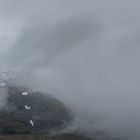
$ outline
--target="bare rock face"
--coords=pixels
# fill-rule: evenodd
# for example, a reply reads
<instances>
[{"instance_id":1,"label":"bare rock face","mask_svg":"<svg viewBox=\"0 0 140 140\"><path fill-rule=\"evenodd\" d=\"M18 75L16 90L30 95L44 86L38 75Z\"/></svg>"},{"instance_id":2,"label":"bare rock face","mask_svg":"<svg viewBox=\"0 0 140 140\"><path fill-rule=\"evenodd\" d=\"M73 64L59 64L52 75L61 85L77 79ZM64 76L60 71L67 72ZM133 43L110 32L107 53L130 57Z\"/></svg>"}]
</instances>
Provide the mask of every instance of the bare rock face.
<instances>
[{"instance_id":1,"label":"bare rock face","mask_svg":"<svg viewBox=\"0 0 140 140\"><path fill-rule=\"evenodd\" d=\"M72 118L69 112L62 102L61 102L55 98L47 94L43 94L40 92L32 92L25 88L17 86L7 86L5 87L8 92L8 96L6 106L1 110L0 111L0 133L9 134L28 134L33 133L50 132L54 130L58 130L64 127L64 125L70 122Z\"/></svg>"}]
</instances>

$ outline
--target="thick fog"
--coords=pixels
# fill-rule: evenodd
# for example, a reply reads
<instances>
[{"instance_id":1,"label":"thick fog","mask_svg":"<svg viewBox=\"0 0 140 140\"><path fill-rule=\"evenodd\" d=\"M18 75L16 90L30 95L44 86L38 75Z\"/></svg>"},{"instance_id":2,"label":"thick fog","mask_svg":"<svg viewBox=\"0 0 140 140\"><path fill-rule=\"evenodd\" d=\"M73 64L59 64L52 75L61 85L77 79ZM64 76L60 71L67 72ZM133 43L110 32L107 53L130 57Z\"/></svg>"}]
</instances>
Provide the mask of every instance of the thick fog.
<instances>
[{"instance_id":1,"label":"thick fog","mask_svg":"<svg viewBox=\"0 0 140 140\"><path fill-rule=\"evenodd\" d=\"M47 92L58 98L70 108L75 118L72 125L69 129L77 130L83 133L94 136L95 133L101 131L108 133L110 136L127 138L129 140L138 140L140 137L139 130L140 132L140 84L140 68L139 64L140 56L140 18L139 20L140 12L139 8L140 2L136 0L66 0L0 0L0 65L1 71L14 71L17 79L26 85L36 90ZM1 95L2 102L5 95Z\"/></svg>"}]
</instances>

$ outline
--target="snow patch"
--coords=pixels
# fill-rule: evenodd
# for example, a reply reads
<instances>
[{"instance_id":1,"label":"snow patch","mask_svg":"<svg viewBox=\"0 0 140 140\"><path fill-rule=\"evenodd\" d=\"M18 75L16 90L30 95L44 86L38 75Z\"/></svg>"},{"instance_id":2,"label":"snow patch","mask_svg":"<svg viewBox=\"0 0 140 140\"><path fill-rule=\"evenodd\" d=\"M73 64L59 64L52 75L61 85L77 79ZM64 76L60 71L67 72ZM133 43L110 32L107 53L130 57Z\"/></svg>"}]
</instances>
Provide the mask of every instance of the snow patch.
<instances>
[{"instance_id":1,"label":"snow patch","mask_svg":"<svg viewBox=\"0 0 140 140\"><path fill-rule=\"evenodd\" d=\"M28 95L28 92L23 92L22 95L24 96Z\"/></svg>"},{"instance_id":2,"label":"snow patch","mask_svg":"<svg viewBox=\"0 0 140 140\"><path fill-rule=\"evenodd\" d=\"M34 122L31 120L29 121L32 126L34 126Z\"/></svg>"},{"instance_id":3,"label":"snow patch","mask_svg":"<svg viewBox=\"0 0 140 140\"><path fill-rule=\"evenodd\" d=\"M25 105L25 109L30 110L32 108L29 106Z\"/></svg>"}]
</instances>

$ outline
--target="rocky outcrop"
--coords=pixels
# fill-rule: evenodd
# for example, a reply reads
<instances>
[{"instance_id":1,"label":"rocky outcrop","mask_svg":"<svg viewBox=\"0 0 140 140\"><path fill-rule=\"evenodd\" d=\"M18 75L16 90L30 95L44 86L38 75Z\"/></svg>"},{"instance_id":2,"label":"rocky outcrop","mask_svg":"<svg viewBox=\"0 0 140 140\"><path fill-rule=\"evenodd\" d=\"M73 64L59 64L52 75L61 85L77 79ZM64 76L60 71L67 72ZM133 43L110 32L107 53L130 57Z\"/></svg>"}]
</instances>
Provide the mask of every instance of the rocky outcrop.
<instances>
[{"instance_id":1,"label":"rocky outcrop","mask_svg":"<svg viewBox=\"0 0 140 140\"><path fill-rule=\"evenodd\" d=\"M61 129L68 123L71 121L71 116L69 112L66 108L63 103L48 94L44 94L40 92L33 92L25 88L20 86L6 85L5 87L8 92L8 96L6 106L0 112L0 133L3 134L22 134L39 133L44 132L49 133L49 132Z\"/></svg>"}]
</instances>

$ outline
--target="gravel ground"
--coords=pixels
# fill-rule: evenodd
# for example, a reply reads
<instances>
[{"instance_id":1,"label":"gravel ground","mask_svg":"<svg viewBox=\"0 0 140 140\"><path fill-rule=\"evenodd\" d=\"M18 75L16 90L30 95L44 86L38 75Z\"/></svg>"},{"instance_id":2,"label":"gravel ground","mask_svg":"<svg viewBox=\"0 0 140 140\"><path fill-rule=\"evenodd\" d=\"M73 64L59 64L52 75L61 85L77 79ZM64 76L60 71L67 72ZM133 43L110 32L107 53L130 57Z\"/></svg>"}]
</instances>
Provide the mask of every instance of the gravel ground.
<instances>
[{"instance_id":1,"label":"gravel ground","mask_svg":"<svg viewBox=\"0 0 140 140\"><path fill-rule=\"evenodd\" d=\"M0 136L0 140L90 140L83 137L84 136L80 136L69 134L62 134L64 135L51 136L53 137L43 135L39 136L33 135L10 135Z\"/></svg>"}]
</instances>

